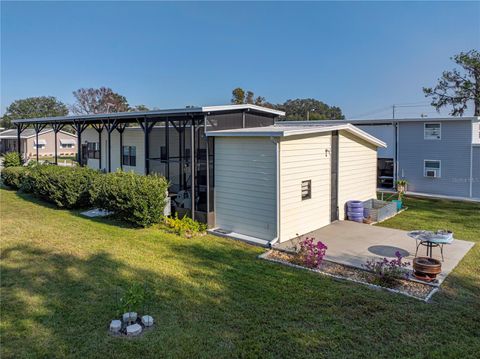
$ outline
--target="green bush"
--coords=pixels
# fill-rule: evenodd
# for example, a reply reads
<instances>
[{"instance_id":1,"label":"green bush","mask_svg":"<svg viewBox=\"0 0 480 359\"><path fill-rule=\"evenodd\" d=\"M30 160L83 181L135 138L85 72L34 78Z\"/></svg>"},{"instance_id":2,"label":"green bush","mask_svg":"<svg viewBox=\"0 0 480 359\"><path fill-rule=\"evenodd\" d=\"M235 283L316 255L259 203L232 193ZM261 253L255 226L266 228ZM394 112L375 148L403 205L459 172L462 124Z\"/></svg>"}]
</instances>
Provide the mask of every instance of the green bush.
<instances>
[{"instance_id":1,"label":"green bush","mask_svg":"<svg viewBox=\"0 0 480 359\"><path fill-rule=\"evenodd\" d=\"M165 217L164 221L167 226L173 230L176 234L187 237L191 237L202 234L206 232L207 228L206 224L201 223L194 220L189 217L185 216L183 218L179 218L177 213L174 217Z\"/></svg>"},{"instance_id":2,"label":"green bush","mask_svg":"<svg viewBox=\"0 0 480 359\"><path fill-rule=\"evenodd\" d=\"M8 186L18 190L20 187L24 179L25 175L25 174L28 169L27 167L19 166L15 167L10 167L4 168L1 172L1 178L4 184Z\"/></svg>"},{"instance_id":3,"label":"green bush","mask_svg":"<svg viewBox=\"0 0 480 359\"><path fill-rule=\"evenodd\" d=\"M94 205L102 209L113 212L116 217L135 225L145 227L160 222L163 215L164 208L166 203L166 196L168 183L164 177L153 175L144 176L131 172L122 172L118 172L105 174L96 178L90 190L90 194Z\"/></svg>"},{"instance_id":4,"label":"green bush","mask_svg":"<svg viewBox=\"0 0 480 359\"><path fill-rule=\"evenodd\" d=\"M21 157L18 153L19 152L9 152L4 155L3 167L5 168L12 167L18 167L23 165L23 161Z\"/></svg>"},{"instance_id":5,"label":"green bush","mask_svg":"<svg viewBox=\"0 0 480 359\"><path fill-rule=\"evenodd\" d=\"M100 172L84 167L63 167L51 165L36 165L31 167L26 171L22 181L21 188L24 192L31 193L38 197L53 203L62 208L83 208L89 206L91 202L89 191L91 185L95 178L101 176Z\"/></svg>"}]
</instances>

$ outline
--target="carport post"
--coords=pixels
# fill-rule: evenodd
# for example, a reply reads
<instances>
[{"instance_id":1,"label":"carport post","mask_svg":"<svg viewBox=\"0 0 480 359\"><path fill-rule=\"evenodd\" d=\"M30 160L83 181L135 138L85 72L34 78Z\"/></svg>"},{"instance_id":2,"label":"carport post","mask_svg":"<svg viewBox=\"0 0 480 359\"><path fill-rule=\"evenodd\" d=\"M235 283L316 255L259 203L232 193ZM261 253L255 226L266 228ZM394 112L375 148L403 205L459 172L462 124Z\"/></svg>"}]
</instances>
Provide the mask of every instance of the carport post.
<instances>
[{"instance_id":1,"label":"carport post","mask_svg":"<svg viewBox=\"0 0 480 359\"><path fill-rule=\"evenodd\" d=\"M98 146L99 152L99 168L101 171L102 167L102 133L104 125L103 124L92 124L92 127L97 131L98 135L99 147Z\"/></svg>"},{"instance_id":2,"label":"carport post","mask_svg":"<svg viewBox=\"0 0 480 359\"><path fill-rule=\"evenodd\" d=\"M35 122L34 127L36 138L36 160L38 164L39 158L39 152L38 148L39 144L39 132L41 132L46 126L46 124L42 124L36 123Z\"/></svg>"},{"instance_id":3,"label":"carport post","mask_svg":"<svg viewBox=\"0 0 480 359\"><path fill-rule=\"evenodd\" d=\"M22 155L21 150L21 134L28 126L28 125L21 123L17 124L15 124L15 125L17 129L17 150L18 154L21 158Z\"/></svg>"},{"instance_id":4,"label":"carport post","mask_svg":"<svg viewBox=\"0 0 480 359\"><path fill-rule=\"evenodd\" d=\"M54 152L55 160L55 164L58 165L58 143L57 136L58 132L65 126L63 124L53 123L52 126L54 133L54 137L55 147Z\"/></svg>"},{"instance_id":5,"label":"carport post","mask_svg":"<svg viewBox=\"0 0 480 359\"><path fill-rule=\"evenodd\" d=\"M191 166L191 213L191 217L194 221L195 219L195 174L196 170L195 161L195 121L194 116L191 116L191 127L190 125L191 133L190 135L191 139L191 147L190 152L191 160L190 158Z\"/></svg>"}]
</instances>

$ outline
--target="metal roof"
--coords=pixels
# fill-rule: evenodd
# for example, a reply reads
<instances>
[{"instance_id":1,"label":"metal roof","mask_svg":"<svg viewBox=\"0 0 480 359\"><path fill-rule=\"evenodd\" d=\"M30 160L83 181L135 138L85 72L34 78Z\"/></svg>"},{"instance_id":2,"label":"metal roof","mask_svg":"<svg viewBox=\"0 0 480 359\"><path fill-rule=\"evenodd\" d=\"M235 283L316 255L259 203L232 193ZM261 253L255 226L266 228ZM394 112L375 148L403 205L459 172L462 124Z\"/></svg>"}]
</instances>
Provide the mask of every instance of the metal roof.
<instances>
[{"instance_id":1,"label":"metal roof","mask_svg":"<svg viewBox=\"0 0 480 359\"><path fill-rule=\"evenodd\" d=\"M97 121L109 119L127 119L161 117L196 114L208 114L214 112L218 112L251 111L269 114L276 116L284 116L285 112L250 104L242 104L238 105L231 105L213 106L195 107L176 109L172 109L132 112L123 112L100 114L77 115L71 116L65 116L25 119L13 120L13 123L52 123L56 122L65 123L72 123L77 120L93 121L97 120Z\"/></svg>"},{"instance_id":2,"label":"metal roof","mask_svg":"<svg viewBox=\"0 0 480 359\"><path fill-rule=\"evenodd\" d=\"M335 125L324 124L326 125L308 126L282 126L278 124L271 126L234 129L227 130L211 131L206 132L206 136L221 137L288 137L293 136L324 133L333 131L344 130L353 134L379 147L387 147L386 143L373 136L353 125L348 123L341 124Z\"/></svg>"},{"instance_id":3,"label":"metal roof","mask_svg":"<svg viewBox=\"0 0 480 359\"><path fill-rule=\"evenodd\" d=\"M17 129L9 129L2 132L0 132L0 139L17 139ZM30 128L27 128L22 132L20 137L23 138L29 138L35 136L35 130ZM50 129L45 129L40 132L39 135L52 131L51 127Z\"/></svg>"},{"instance_id":4,"label":"metal roof","mask_svg":"<svg viewBox=\"0 0 480 359\"><path fill-rule=\"evenodd\" d=\"M361 124L390 124L398 122L432 122L455 121L480 121L480 117L474 116L467 117L449 117L431 118L427 117L415 118L382 119L356 119L334 120L326 120L294 121L278 121L277 123L282 125L289 126L313 126L325 124L340 124L344 123Z\"/></svg>"}]
</instances>

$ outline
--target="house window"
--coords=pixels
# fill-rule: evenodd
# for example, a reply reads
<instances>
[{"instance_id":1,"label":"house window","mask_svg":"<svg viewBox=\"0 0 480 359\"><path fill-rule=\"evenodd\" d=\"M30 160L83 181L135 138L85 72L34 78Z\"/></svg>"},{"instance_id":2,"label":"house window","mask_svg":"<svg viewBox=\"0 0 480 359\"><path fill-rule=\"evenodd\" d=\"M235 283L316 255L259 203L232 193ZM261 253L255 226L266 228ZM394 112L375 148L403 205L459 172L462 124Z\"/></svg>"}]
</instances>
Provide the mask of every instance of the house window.
<instances>
[{"instance_id":1,"label":"house window","mask_svg":"<svg viewBox=\"0 0 480 359\"><path fill-rule=\"evenodd\" d=\"M60 147L64 149L73 148L74 148L74 144L72 143L61 143Z\"/></svg>"},{"instance_id":2,"label":"house window","mask_svg":"<svg viewBox=\"0 0 480 359\"><path fill-rule=\"evenodd\" d=\"M437 160L424 160L424 176L427 177L433 178L437 178L441 177L441 161Z\"/></svg>"},{"instance_id":3,"label":"house window","mask_svg":"<svg viewBox=\"0 0 480 359\"><path fill-rule=\"evenodd\" d=\"M123 146L122 153L122 165L131 166L136 166L136 147L134 146Z\"/></svg>"},{"instance_id":4,"label":"house window","mask_svg":"<svg viewBox=\"0 0 480 359\"><path fill-rule=\"evenodd\" d=\"M311 180L305 180L307 181L302 181L301 186L301 196L302 200L306 200L311 198Z\"/></svg>"},{"instance_id":5,"label":"house window","mask_svg":"<svg viewBox=\"0 0 480 359\"><path fill-rule=\"evenodd\" d=\"M441 138L441 124L439 123L425 123L424 126L424 139L427 140L440 140Z\"/></svg>"},{"instance_id":6,"label":"house window","mask_svg":"<svg viewBox=\"0 0 480 359\"><path fill-rule=\"evenodd\" d=\"M44 140L39 140L38 143L35 141L34 140L33 147L33 148L44 149L46 146L46 141Z\"/></svg>"},{"instance_id":7,"label":"house window","mask_svg":"<svg viewBox=\"0 0 480 359\"><path fill-rule=\"evenodd\" d=\"M99 143L97 142L87 142L87 158L92 159L100 159L100 152Z\"/></svg>"}]
</instances>

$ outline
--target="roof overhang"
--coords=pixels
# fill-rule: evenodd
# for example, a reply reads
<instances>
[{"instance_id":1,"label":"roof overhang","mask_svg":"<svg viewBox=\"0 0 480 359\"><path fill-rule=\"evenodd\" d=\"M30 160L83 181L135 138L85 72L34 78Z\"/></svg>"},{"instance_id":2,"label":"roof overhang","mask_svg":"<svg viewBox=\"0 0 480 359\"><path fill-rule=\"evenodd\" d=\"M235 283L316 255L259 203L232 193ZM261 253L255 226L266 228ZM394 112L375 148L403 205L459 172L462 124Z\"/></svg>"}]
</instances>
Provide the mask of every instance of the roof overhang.
<instances>
[{"instance_id":1,"label":"roof overhang","mask_svg":"<svg viewBox=\"0 0 480 359\"><path fill-rule=\"evenodd\" d=\"M132 120L144 118L152 118L169 117L184 116L219 113L226 112L240 112L242 111L268 114L274 117L284 116L285 112L272 109L265 107L248 104L241 104L239 105L205 106L203 107L193 107L178 109L171 109L135 112L122 112L102 114L95 114L53 117L37 118L13 120L14 124L52 123L74 123L78 121L92 122L93 123L111 119L124 120Z\"/></svg>"},{"instance_id":2,"label":"roof overhang","mask_svg":"<svg viewBox=\"0 0 480 359\"><path fill-rule=\"evenodd\" d=\"M273 126L235 129L228 130L210 131L206 132L206 136L217 137L286 137L325 133L342 130L346 131L378 147L387 147L386 143L373 136L353 125L348 123L336 125L320 125L308 127L290 126L281 126L277 125Z\"/></svg>"}]
</instances>

